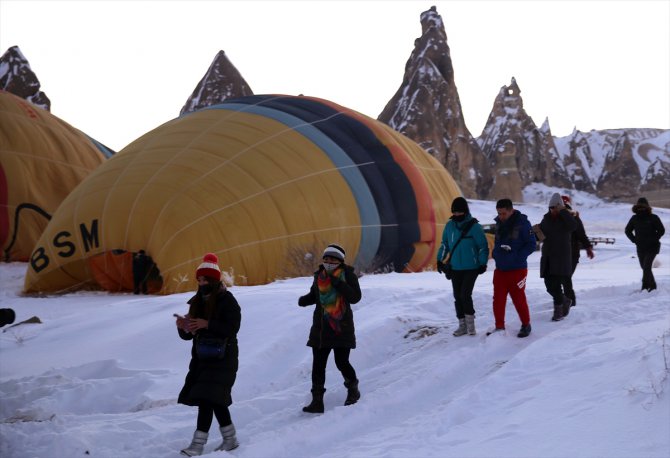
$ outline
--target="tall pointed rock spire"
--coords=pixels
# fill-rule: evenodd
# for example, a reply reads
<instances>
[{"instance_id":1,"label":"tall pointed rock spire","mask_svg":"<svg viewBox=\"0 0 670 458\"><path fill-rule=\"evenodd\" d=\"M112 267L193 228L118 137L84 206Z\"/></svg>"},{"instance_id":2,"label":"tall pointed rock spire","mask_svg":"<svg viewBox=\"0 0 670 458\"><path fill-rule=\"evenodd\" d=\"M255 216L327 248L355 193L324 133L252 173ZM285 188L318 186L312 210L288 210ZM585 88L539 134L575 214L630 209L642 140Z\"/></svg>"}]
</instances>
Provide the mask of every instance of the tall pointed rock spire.
<instances>
[{"instance_id":1,"label":"tall pointed rock spire","mask_svg":"<svg viewBox=\"0 0 670 458\"><path fill-rule=\"evenodd\" d=\"M247 83L236 68L226 56L224 51L220 50L215 57L208 70L200 81L180 112L180 115L198 110L205 107L215 105L231 98L253 95L252 91Z\"/></svg>"},{"instance_id":2,"label":"tall pointed rock spire","mask_svg":"<svg viewBox=\"0 0 670 458\"><path fill-rule=\"evenodd\" d=\"M458 93L454 79L454 71L447 42L447 37L441 17L434 6L421 14L422 36L415 41L414 48L406 64L403 80L396 93L387 104L378 119L415 141L440 161L457 181L466 197L476 198L486 196L491 182L490 169L478 145L465 125Z\"/></svg>"}]
</instances>

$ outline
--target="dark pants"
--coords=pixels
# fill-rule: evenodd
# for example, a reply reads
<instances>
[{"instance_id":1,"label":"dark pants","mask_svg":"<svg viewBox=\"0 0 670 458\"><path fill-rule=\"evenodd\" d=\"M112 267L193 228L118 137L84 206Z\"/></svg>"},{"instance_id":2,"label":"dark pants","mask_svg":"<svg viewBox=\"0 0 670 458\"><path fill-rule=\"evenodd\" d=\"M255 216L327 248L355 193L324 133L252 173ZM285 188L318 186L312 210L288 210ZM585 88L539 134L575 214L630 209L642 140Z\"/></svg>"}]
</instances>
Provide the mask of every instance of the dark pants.
<instances>
[{"instance_id":1,"label":"dark pants","mask_svg":"<svg viewBox=\"0 0 670 458\"><path fill-rule=\"evenodd\" d=\"M578 262L573 255L572 266L572 274L567 280L564 287L565 291L565 295L572 300L573 304L571 305L576 305L576 297L573 286L572 280L572 276L576 270Z\"/></svg>"},{"instance_id":2,"label":"dark pants","mask_svg":"<svg viewBox=\"0 0 670 458\"><path fill-rule=\"evenodd\" d=\"M213 419L214 414L221 428L222 427L232 424L231 416L228 407L220 405L212 406L214 405L200 405L198 411L197 426L197 430L205 432L209 432Z\"/></svg>"},{"instance_id":3,"label":"dark pants","mask_svg":"<svg viewBox=\"0 0 670 458\"><path fill-rule=\"evenodd\" d=\"M312 348L313 355L312 378L313 388L323 388L325 385L327 360L332 349L334 353L335 364L342 374L345 380L349 380L353 381L357 380L356 373L349 361L350 348Z\"/></svg>"},{"instance_id":4,"label":"dark pants","mask_svg":"<svg viewBox=\"0 0 670 458\"><path fill-rule=\"evenodd\" d=\"M547 275L544 277L544 281L547 292L552 296L554 305L558 305L563 303L563 297L568 295L568 287L567 285L570 280L570 276L556 275Z\"/></svg>"},{"instance_id":5,"label":"dark pants","mask_svg":"<svg viewBox=\"0 0 670 458\"><path fill-rule=\"evenodd\" d=\"M472 298L472 294L478 274L478 270L452 270L452 282L453 294L455 301L455 307L457 318L462 319L467 315L473 315L475 314L473 302Z\"/></svg>"},{"instance_id":6,"label":"dark pants","mask_svg":"<svg viewBox=\"0 0 670 458\"><path fill-rule=\"evenodd\" d=\"M654 251L642 251L638 249L637 253L640 266L643 272L642 283L642 290L646 289L650 291L657 288L654 276L652 272L652 265L657 253Z\"/></svg>"}]
</instances>

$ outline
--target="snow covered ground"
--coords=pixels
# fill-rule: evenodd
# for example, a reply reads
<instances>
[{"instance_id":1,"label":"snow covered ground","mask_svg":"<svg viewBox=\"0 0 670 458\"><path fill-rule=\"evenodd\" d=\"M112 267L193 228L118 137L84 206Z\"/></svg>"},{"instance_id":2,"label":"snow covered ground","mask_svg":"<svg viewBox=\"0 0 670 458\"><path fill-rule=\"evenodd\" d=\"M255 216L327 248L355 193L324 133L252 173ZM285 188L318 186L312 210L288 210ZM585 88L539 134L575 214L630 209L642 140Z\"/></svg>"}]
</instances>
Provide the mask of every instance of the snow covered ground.
<instances>
[{"instance_id":1,"label":"snow covered ground","mask_svg":"<svg viewBox=\"0 0 670 458\"><path fill-rule=\"evenodd\" d=\"M477 336L452 337L456 324L450 284L435 272L362 276L363 300L354 306L358 345L350 358L359 375L362 398L356 405L344 407L345 391L331 356L327 374L326 412L322 415L307 415L300 410L309 401L311 354L306 342L313 309L297 307L297 298L308 290L310 278L285 279L265 286L230 288L244 310L240 339L240 365L231 411L241 446L231 453L213 451L220 441L215 422L205 451L208 456L273 457L670 457L670 237L666 234L654 271L659 288L651 293L639 292L641 275L634 247L622 233L631 213L629 204L607 204L587 196L574 196L590 237L616 237L615 245L597 245L593 261L583 256L574 279L579 304L563 322L551 322L552 304L538 273L539 252L529 258L528 296L533 329L529 339L516 338L520 322L508 300L506 333L484 336L493 323L491 304L493 261L476 283ZM0 454L3 458L142 457L177 457L195 430L196 409L175 403L188 367L190 344L178 339L172 314L185 312L188 293L161 297L86 292L37 298L20 296L26 264L0 264L0 307L15 309L18 322L37 315L43 323L1 328L0 335ZM547 189L527 189L526 199L537 202L517 206L536 224L546 210ZM492 202L471 201L471 211L483 223L491 223L496 211ZM670 210L656 209L666 228L670 231Z\"/></svg>"}]
</instances>

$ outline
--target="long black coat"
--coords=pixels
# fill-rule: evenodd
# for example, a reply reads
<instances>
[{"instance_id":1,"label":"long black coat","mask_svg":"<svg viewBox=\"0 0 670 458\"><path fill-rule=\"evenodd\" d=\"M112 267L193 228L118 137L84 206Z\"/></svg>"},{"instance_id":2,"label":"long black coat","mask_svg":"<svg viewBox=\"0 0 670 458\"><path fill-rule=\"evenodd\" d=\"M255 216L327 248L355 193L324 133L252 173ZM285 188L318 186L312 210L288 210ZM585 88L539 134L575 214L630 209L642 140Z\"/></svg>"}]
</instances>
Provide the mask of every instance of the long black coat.
<instances>
[{"instance_id":1,"label":"long black coat","mask_svg":"<svg viewBox=\"0 0 670 458\"><path fill-rule=\"evenodd\" d=\"M346 310L340 323L341 334L337 334L330 326L320 303L317 279L319 274L324 269L321 264L314 274L314 279L309 293L299 298L298 305L304 307L309 305L316 304L313 315L313 321L310 331L307 346L318 348L355 348L356 344L353 312L350 305L359 302L362 296L358 279L352 266L345 265L345 281L332 285L344 298L346 303Z\"/></svg>"},{"instance_id":2,"label":"long black coat","mask_svg":"<svg viewBox=\"0 0 670 458\"><path fill-rule=\"evenodd\" d=\"M634 205L633 210L634 214L630 219L625 228L625 234L636 246L639 251L657 254L660 252L660 238L665 234L665 229L659 217L651 212L651 207L643 205Z\"/></svg>"},{"instance_id":3,"label":"long black coat","mask_svg":"<svg viewBox=\"0 0 670 458\"><path fill-rule=\"evenodd\" d=\"M572 272L572 261L571 244L572 232L576 230L578 225L575 219L567 209L561 209L556 218L552 218L551 211L545 214L539 226L544 234L545 238L542 245L542 252L540 266L540 277L543 278L547 276L571 276Z\"/></svg>"},{"instance_id":4,"label":"long black coat","mask_svg":"<svg viewBox=\"0 0 670 458\"><path fill-rule=\"evenodd\" d=\"M192 340L191 359L183 388L178 397L178 403L197 407L200 403L228 406L232 404L231 391L235 381L238 368L238 351L237 334L240 328L241 318L241 309L233 295L223 287L217 294L216 308L213 316L209 319L208 328L197 331L198 335L202 334L207 337L228 338L224 359L216 360L199 360L195 351L195 341L194 335L178 328L179 336L185 340ZM192 305L195 301L204 301L198 293L187 302ZM197 318L207 318L202 315Z\"/></svg>"}]
</instances>

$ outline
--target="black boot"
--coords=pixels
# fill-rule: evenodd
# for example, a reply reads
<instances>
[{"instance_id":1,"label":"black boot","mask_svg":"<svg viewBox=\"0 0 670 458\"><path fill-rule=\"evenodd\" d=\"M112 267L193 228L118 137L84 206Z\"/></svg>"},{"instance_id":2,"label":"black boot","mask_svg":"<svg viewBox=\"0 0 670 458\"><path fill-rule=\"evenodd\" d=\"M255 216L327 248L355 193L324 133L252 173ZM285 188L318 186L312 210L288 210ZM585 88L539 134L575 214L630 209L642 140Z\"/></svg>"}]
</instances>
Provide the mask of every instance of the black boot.
<instances>
[{"instance_id":1,"label":"black boot","mask_svg":"<svg viewBox=\"0 0 670 458\"><path fill-rule=\"evenodd\" d=\"M564 295L563 298L562 306L563 310L563 317L565 317L569 315L571 304L572 306L572 300L568 297Z\"/></svg>"},{"instance_id":2,"label":"black boot","mask_svg":"<svg viewBox=\"0 0 670 458\"><path fill-rule=\"evenodd\" d=\"M552 317L552 321L559 321L563 319L563 304L559 303L560 304L554 304L554 313Z\"/></svg>"},{"instance_id":3,"label":"black boot","mask_svg":"<svg viewBox=\"0 0 670 458\"><path fill-rule=\"evenodd\" d=\"M323 399L326 389L322 387L313 387L311 391L313 399L309 405L302 408L303 412L312 413L324 413L324 404Z\"/></svg>"},{"instance_id":4,"label":"black boot","mask_svg":"<svg viewBox=\"0 0 670 458\"><path fill-rule=\"evenodd\" d=\"M347 389L347 397L344 404L346 406L354 404L360 399L360 392L358 388L359 382L358 380L351 381L345 379L344 385Z\"/></svg>"}]
</instances>

